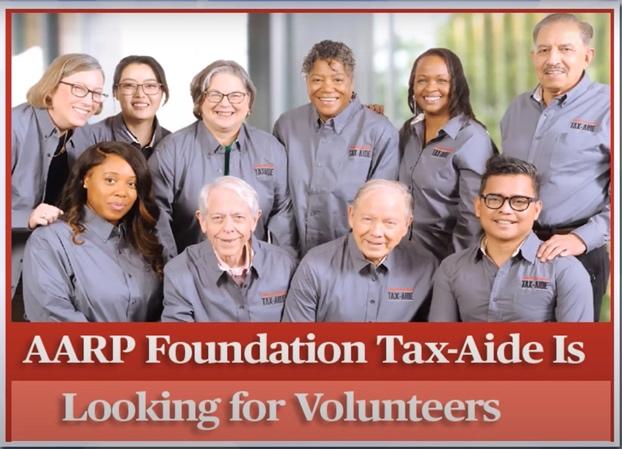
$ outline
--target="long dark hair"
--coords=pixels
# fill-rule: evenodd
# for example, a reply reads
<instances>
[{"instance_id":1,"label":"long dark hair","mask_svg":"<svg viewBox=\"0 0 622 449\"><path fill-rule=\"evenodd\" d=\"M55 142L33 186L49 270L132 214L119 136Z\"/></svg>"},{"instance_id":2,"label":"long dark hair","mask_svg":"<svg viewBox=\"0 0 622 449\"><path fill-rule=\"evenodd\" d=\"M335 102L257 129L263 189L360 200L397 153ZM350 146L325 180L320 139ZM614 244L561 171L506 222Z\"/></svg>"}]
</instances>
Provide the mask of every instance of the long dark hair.
<instances>
[{"instance_id":1,"label":"long dark hair","mask_svg":"<svg viewBox=\"0 0 622 449\"><path fill-rule=\"evenodd\" d=\"M75 244L82 244L77 237L86 230L83 223L85 214L84 207L87 201L87 193L83 186L84 179L90 169L101 164L110 155L117 155L126 161L132 168L136 176L136 184L137 198L131 209L120 221L126 225L126 237L131 246L135 248L151 266L155 272L161 275L163 268L163 248L159 241L155 227L159 216L159 209L155 202L152 184L152 179L144 155L129 144L124 142L101 142L87 148L74 163L69 177L64 187L59 206L65 213L60 218L67 222L73 231L72 240Z\"/></svg>"},{"instance_id":2,"label":"long dark hair","mask_svg":"<svg viewBox=\"0 0 622 449\"><path fill-rule=\"evenodd\" d=\"M450 50L445 48L431 48L419 55L415 60L412 67L409 79L408 94L408 106L415 117L422 112L418 107L414 98L414 83L417 66L421 59L428 56L437 56L443 59L447 67L450 78L449 103L449 113L450 119L462 113L467 120L470 119L476 122L486 129L485 125L476 118L470 102L470 90L466 78L462 64L458 56ZM403 152L403 146L412 131L410 124L413 119L411 118L405 122L399 132L400 140L400 152Z\"/></svg>"}]
</instances>

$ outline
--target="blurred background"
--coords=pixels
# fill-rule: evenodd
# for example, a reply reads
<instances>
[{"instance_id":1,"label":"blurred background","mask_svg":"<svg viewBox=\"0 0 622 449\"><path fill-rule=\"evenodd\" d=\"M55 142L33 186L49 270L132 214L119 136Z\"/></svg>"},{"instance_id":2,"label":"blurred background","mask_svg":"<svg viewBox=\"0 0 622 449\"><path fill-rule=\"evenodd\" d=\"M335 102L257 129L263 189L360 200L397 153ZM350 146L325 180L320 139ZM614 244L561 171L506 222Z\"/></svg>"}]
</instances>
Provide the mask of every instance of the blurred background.
<instances>
[{"instance_id":1,"label":"blurred background","mask_svg":"<svg viewBox=\"0 0 622 449\"><path fill-rule=\"evenodd\" d=\"M144 54L154 56L165 68L172 98L158 114L161 125L173 131L194 122L189 86L192 77L215 59L233 59L247 68L259 91L250 121L255 126L270 132L275 119L287 109L307 102L304 79L301 73L302 60L313 44L324 39L341 40L353 49L357 63L355 73L356 90L363 103L379 103L385 105L385 114L397 128L410 116L406 98L408 78L414 59L426 49L437 46L451 48L462 60L471 89L471 100L476 115L488 128L496 142L500 143L498 123L514 95L535 88L537 83L530 59L531 33L536 22L547 14L523 13L421 13L416 11L396 14L382 13L273 13L269 14L205 12L172 13L155 11L139 13L71 13L53 14L29 13L11 14L12 59L11 74L11 106L24 102L27 89L37 81L51 60L61 53L81 52L93 55L101 62L107 77L105 91L111 94L111 80L115 65L122 57L132 54ZM594 26L596 55L589 71L592 80L610 84L610 15L606 13L576 14ZM119 105L111 97L106 100L103 112L91 121L96 121L119 112ZM603 320L609 320L608 302L603 308Z\"/></svg>"}]
</instances>

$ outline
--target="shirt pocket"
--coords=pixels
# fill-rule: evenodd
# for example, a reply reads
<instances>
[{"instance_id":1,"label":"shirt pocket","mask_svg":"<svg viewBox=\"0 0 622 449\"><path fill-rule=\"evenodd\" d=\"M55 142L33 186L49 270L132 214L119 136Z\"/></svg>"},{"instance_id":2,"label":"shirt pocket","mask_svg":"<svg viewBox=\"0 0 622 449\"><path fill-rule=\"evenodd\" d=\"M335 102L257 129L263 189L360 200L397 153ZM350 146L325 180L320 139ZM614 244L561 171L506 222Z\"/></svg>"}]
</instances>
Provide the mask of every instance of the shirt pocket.
<instances>
[{"instance_id":1,"label":"shirt pocket","mask_svg":"<svg viewBox=\"0 0 622 449\"><path fill-rule=\"evenodd\" d=\"M551 154L551 166L553 170L568 170L572 173L582 170L593 170L594 165L596 165L603 159L603 151L597 134L591 131L575 129L571 129L566 132L560 133L557 138Z\"/></svg>"}]
</instances>

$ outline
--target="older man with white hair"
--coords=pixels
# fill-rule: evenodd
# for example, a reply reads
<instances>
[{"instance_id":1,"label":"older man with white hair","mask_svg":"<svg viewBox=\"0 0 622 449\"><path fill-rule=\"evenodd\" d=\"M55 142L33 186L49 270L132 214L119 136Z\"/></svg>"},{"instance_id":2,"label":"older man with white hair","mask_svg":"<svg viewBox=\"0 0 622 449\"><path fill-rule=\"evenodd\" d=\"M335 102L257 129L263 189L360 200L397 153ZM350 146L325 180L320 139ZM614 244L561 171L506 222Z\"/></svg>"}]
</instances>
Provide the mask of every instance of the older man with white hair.
<instances>
[{"instance_id":1,"label":"older man with white hair","mask_svg":"<svg viewBox=\"0 0 622 449\"><path fill-rule=\"evenodd\" d=\"M261 214L257 192L243 180L232 176L223 176L204 186L200 192L199 205L196 215L206 240L188 247L164 267L164 309L161 321L228 321L232 322L259 321L280 321L285 299L296 264L295 259L285 250L252 237Z\"/></svg>"},{"instance_id":2,"label":"older man with white hair","mask_svg":"<svg viewBox=\"0 0 622 449\"><path fill-rule=\"evenodd\" d=\"M303 259L294 277L286 300L283 321L329 321L394 322L426 319L432 287L432 277L437 264L436 258L411 241L403 240L412 221L412 197L406 186L398 182L378 179L369 181L360 188L348 210L348 220L352 233L311 249Z\"/></svg>"}]
</instances>

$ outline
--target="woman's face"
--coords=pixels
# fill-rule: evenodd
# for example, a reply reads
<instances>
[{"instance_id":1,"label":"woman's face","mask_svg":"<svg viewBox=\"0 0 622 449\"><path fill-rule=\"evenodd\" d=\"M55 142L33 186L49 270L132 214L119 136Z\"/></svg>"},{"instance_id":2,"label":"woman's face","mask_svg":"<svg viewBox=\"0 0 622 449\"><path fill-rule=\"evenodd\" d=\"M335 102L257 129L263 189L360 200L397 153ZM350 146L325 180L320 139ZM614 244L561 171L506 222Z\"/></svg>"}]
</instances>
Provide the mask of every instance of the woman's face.
<instances>
[{"instance_id":1,"label":"woman's face","mask_svg":"<svg viewBox=\"0 0 622 449\"><path fill-rule=\"evenodd\" d=\"M120 104L123 116L128 121L136 121L153 120L162 102L163 94L161 87L156 75L150 66L146 64L132 63L125 67L121 74L119 82L115 90L115 96Z\"/></svg>"},{"instance_id":2,"label":"woman's face","mask_svg":"<svg viewBox=\"0 0 622 449\"><path fill-rule=\"evenodd\" d=\"M246 89L242 80L237 76L231 73L221 72L213 76L205 94L201 108L202 121L212 133L223 134L233 134L237 133L248 115L250 110L250 96ZM223 95L233 94L229 98ZM219 100L218 96L223 97ZM233 98L234 103L230 102Z\"/></svg>"},{"instance_id":3,"label":"woman's face","mask_svg":"<svg viewBox=\"0 0 622 449\"><path fill-rule=\"evenodd\" d=\"M449 117L449 112L450 90L452 81L445 61L440 57L436 55L429 55L420 59L415 70L414 87L414 95L417 106L428 115L439 115Z\"/></svg>"},{"instance_id":4,"label":"woman's face","mask_svg":"<svg viewBox=\"0 0 622 449\"><path fill-rule=\"evenodd\" d=\"M308 97L323 121L333 118L343 111L348 105L352 99L354 88L354 83L352 74L348 72L340 61L334 60L317 60L313 65L306 79Z\"/></svg>"},{"instance_id":5,"label":"woman's face","mask_svg":"<svg viewBox=\"0 0 622 449\"><path fill-rule=\"evenodd\" d=\"M93 167L88 171L83 181L83 186L87 192L87 205L98 215L114 225L127 214L134 204L137 198L137 185L136 174L130 165L120 156L113 154L107 156L101 164Z\"/></svg>"},{"instance_id":6,"label":"woman's face","mask_svg":"<svg viewBox=\"0 0 622 449\"><path fill-rule=\"evenodd\" d=\"M86 71L78 72L63 78L51 96L51 106L48 111L56 127L63 131L83 126L87 123L88 119L98 111L102 101L94 101L92 92L88 92L85 97L80 97L72 93L81 88L100 93L103 91L104 80L103 73L99 70Z\"/></svg>"}]
</instances>

